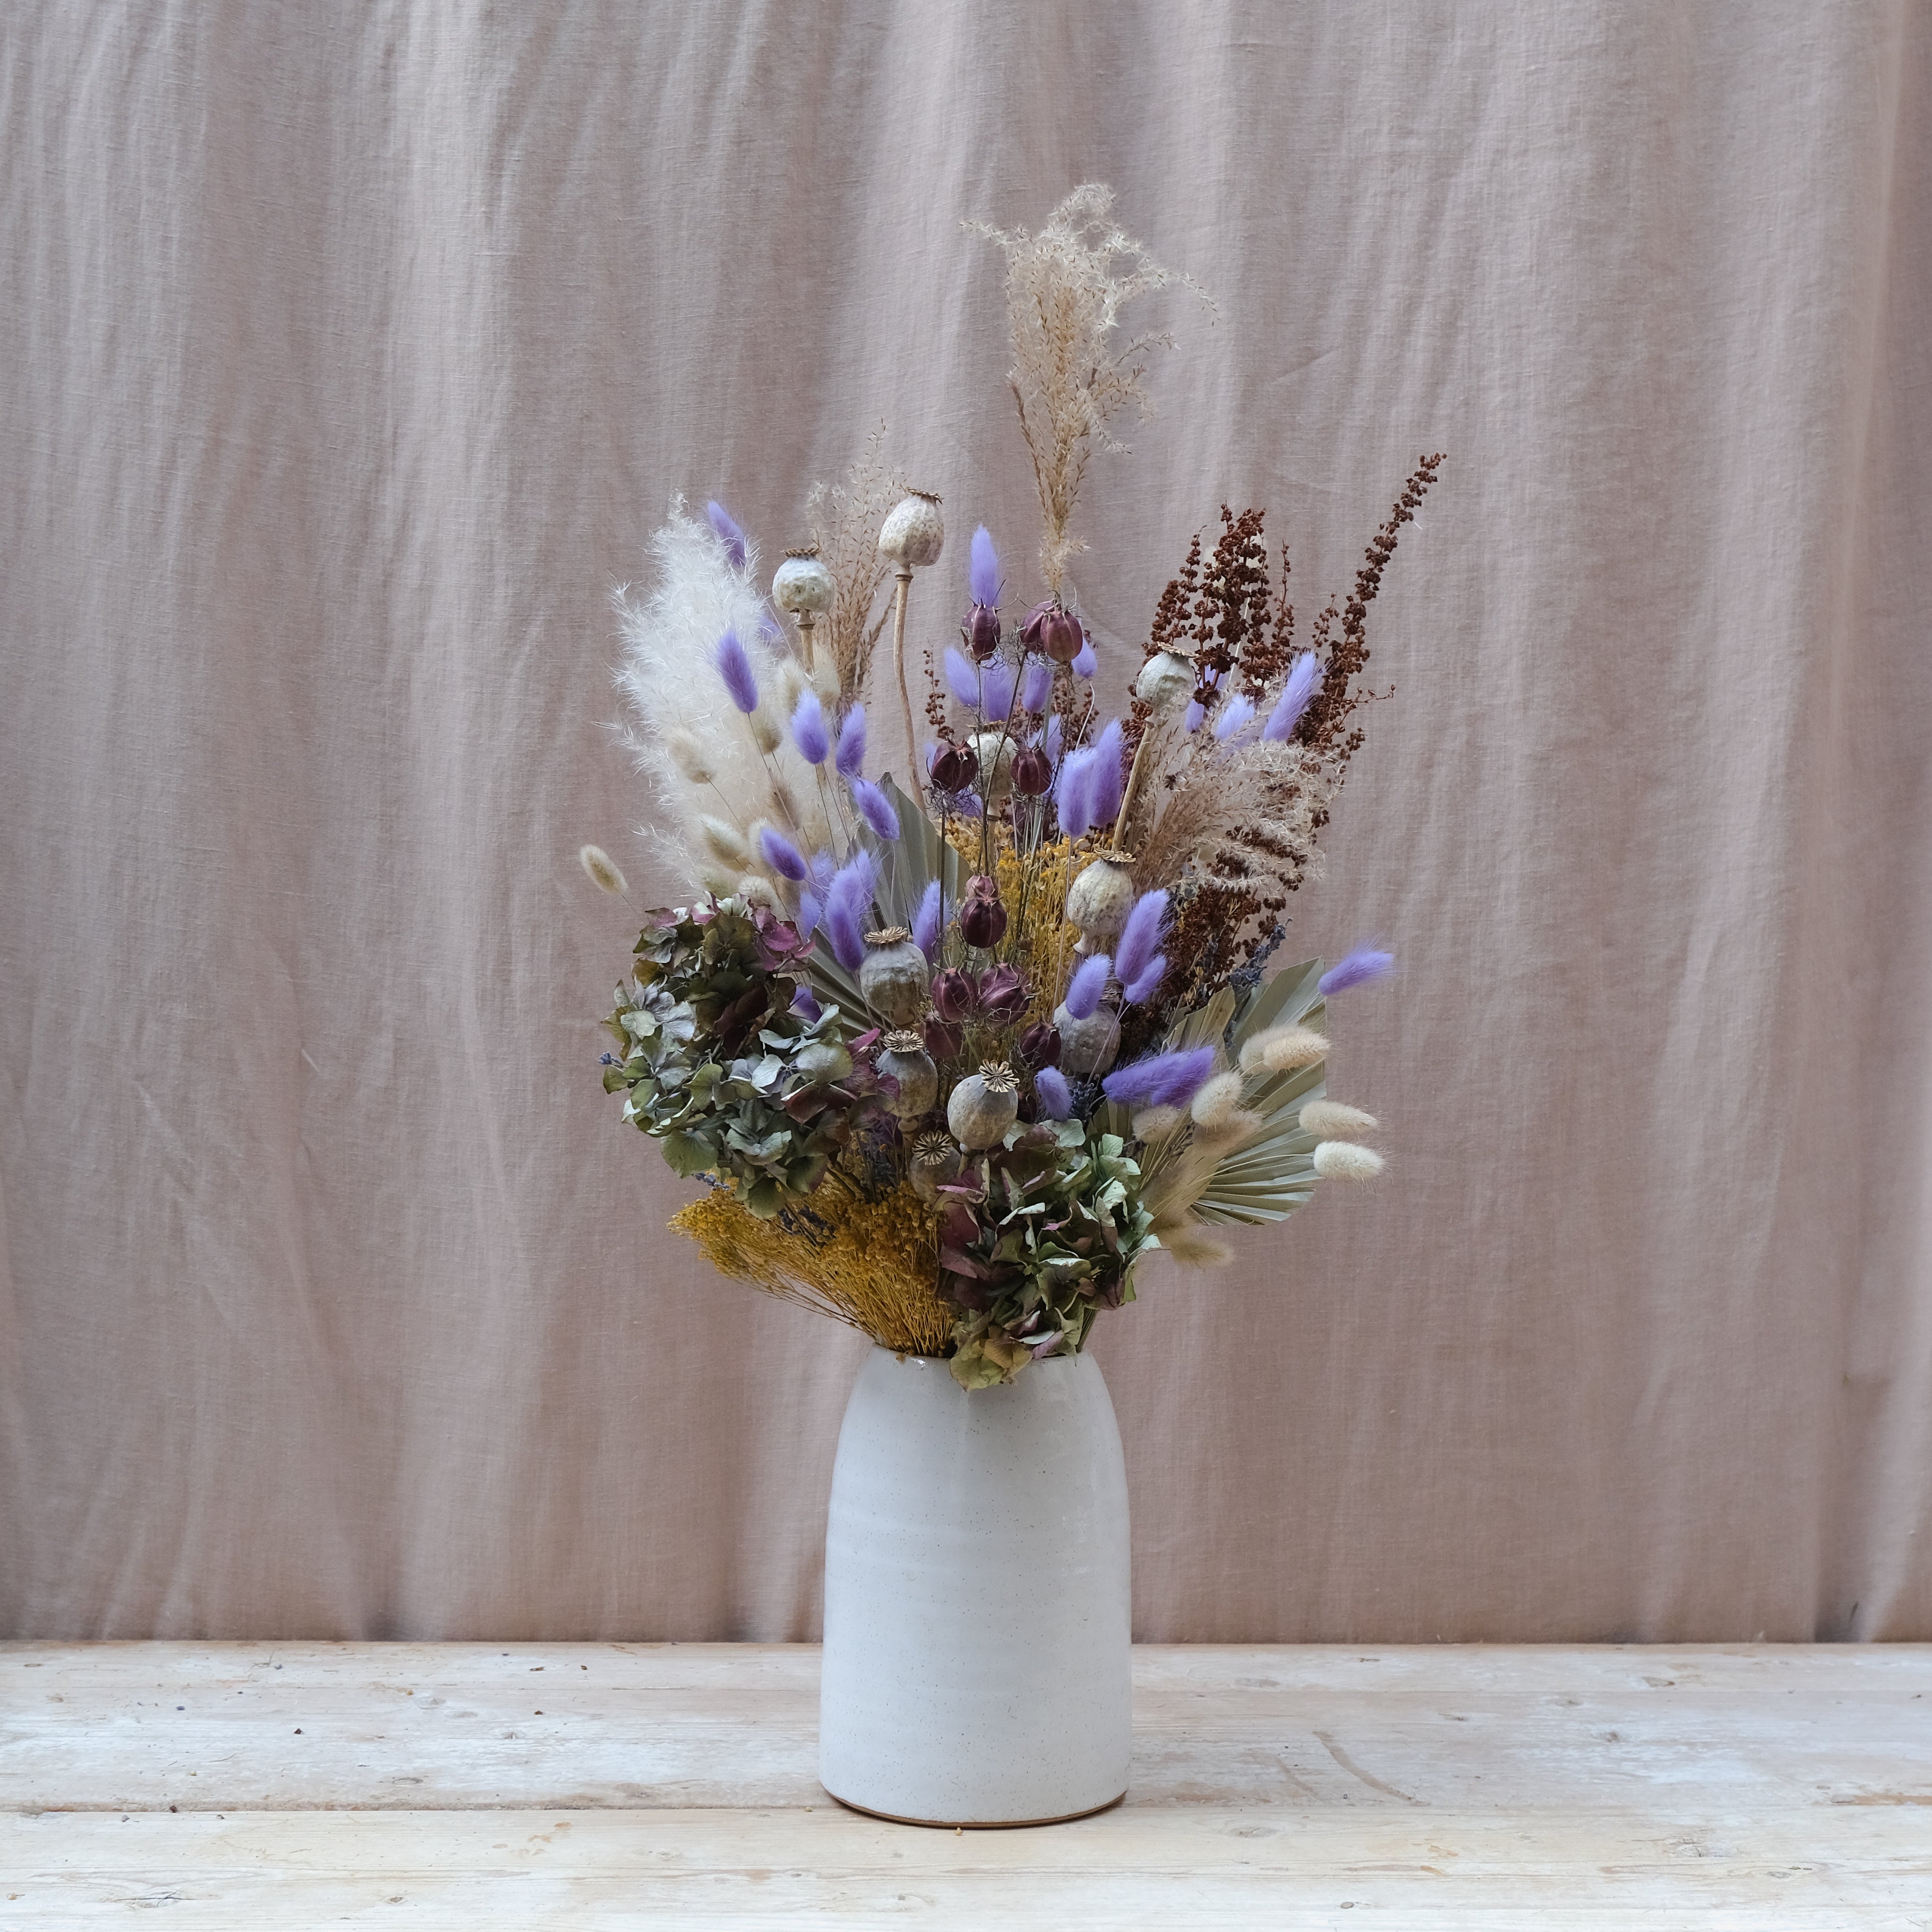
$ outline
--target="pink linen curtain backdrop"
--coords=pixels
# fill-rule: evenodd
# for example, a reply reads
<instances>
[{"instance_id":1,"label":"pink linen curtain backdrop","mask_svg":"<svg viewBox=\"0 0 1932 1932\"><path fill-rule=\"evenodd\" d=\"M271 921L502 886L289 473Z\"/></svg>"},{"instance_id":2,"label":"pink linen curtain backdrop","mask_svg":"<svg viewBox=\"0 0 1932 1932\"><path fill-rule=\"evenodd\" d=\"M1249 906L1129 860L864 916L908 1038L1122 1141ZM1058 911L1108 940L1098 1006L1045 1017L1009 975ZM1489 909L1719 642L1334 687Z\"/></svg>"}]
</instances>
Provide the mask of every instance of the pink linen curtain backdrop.
<instances>
[{"instance_id":1,"label":"pink linen curtain backdrop","mask_svg":"<svg viewBox=\"0 0 1932 1932\"><path fill-rule=\"evenodd\" d=\"M1337 1092L1387 1122L1387 1179L1241 1240L1218 1275L1149 1266L1140 1301L1102 1326L1130 1460L1138 1634L1154 1640L1932 1638L1932 10L1876 3L46 5L10 12L1 34L0 1631L67 1636L808 1638L838 1418L863 1344L709 1274L663 1223L686 1192L601 1094L596 1022L635 922L578 872L578 846L606 844L644 904L674 893L632 835L646 808L610 720L613 586L676 490L785 543L813 482L889 424L910 478L945 494L952 530L916 611L919 642L941 640L976 520L1029 558L1032 490L1004 387L999 264L962 220L1033 226L1078 182L1216 297L1157 363L1158 416L1094 464L1079 584L1112 692L1190 534L1224 502L1261 504L1293 547L1300 603L1342 587L1419 453L1451 453L1376 610L1370 718L1329 840L1329 878L1297 906L1288 957L1383 936L1401 976L1334 1012Z\"/></svg>"}]
</instances>

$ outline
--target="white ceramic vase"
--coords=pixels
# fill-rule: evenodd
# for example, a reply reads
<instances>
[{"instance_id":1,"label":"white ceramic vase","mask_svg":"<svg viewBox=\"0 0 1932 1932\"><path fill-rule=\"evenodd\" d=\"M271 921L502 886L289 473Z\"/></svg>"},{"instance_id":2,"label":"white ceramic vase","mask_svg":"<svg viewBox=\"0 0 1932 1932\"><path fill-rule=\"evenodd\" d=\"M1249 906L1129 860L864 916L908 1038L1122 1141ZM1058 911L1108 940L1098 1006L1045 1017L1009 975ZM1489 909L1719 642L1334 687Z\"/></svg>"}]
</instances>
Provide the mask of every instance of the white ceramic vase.
<instances>
[{"instance_id":1,"label":"white ceramic vase","mask_svg":"<svg viewBox=\"0 0 1932 1932\"><path fill-rule=\"evenodd\" d=\"M944 1363L873 1349L848 1402L835 1460L826 1541L820 1777L830 1794L853 1808L912 1822L986 1827L1055 1821L1106 1808L1125 1793L1131 1744L1129 1508L1119 1430L1098 1363L1089 1354L1046 1360L1024 1368L1012 1384L967 1393Z\"/></svg>"}]
</instances>

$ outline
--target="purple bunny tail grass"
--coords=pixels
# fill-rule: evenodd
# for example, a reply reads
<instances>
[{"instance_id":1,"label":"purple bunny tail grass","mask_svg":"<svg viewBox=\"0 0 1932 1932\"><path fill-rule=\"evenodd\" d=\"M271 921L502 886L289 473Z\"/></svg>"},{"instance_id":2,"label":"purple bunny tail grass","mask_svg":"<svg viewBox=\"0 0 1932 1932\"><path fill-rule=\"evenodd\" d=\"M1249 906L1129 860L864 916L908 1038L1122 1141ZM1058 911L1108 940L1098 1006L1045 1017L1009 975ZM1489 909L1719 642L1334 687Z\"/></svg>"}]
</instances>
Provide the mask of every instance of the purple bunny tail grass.
<instances>
[{"instance_id":1,"label":"purple bunny tail grass","mask_svg":"<svg viewBox=\"0 0 1932 1932\"><path fill-rule=\"evenodd\" d=\"M981 706L983 715L989 720L1006 721L1012 712L1017 675L1015 667L1005 659L996 658L988 662L980 670Z\"/></svg>"},{"instance_id":2,"label":"purple bunny tail grass","mask_svg":"<svg viewBox=\"0 0 1932 1932\"><path fill-rule=\"evenodd\" d=\"M980 707L980 694L979 675L976 668L956 646L948 646L944 655L944 668L946 682L954 698L967 708L977 711Z\"/></svg>"},{"instance_id":3,"label":"purple bunny tail grass","mask_svg":"<svg viewBox=\"0 0 1932 1932\"><path fill-rule=\"evenodd\" d=\"M940 936L940 919L942 895L940 881L935 878L928 882L915 915L912 931L914 939L929 962L935 959Z\"/></svg>"},{"instance_id":4,"label":"purple bunny tail grass","mask_svg":"<svg viewBox=\"0 0 1932 1932\"><path fill-rule=\"evenodd\" d=\"M737 709L748 716L757 710L760 700L756 679L748 656L734 628L728 628L719 638L713 661Z\"/></svg>"},{"instance_id":5,"label":"purple bunny tail grass","mask_svg":"<svg viewBox=\"0 0 1932 1932\"><path fill-rule=\"evenodd\" d=\"M1092 790L1091 776L1094 756L1093 751L1082 748L1068 754L1061 762L1052 793L1060 832L1066 837L1076 839L1084 834L1093 822L1090 803Z\"/></svg>"},{"instance_id":6,"label":"purple bunny tail grass","mask_svg":"<svg viewBox=\"0 0 1932 1932\"><path fill-rule=\"evenodd\" d=\"M788 880L795 882L802 882L808 874L806 860L792 842L773 828L766 826L760 833L760 846L766 864Z\"/></svg>"},{"instance_id":7,"label":"purple bunny tail grass","mask_svg":"<svg viewBox=\"0 0 1932 1932\"><path fill-rule=\"evenodd\" d=\"M821 702L816 692L808 689L800 695L790 721L792 734L797 748L807 763L814 766L823 764L831 750L830 736Z\"/></svg>"},{"instance_id":8,"label":"purple bunny tail grass","mask_svg":"<svg viewBox=\"0 0 1932 1932\"><path fill-rule=\"evenodd\" d=\"M1126 986L1123 995L1124 1004L1144 1006L1150 1004L1156 996L1166 973L1168 964L1164 954L1156 953L1145 965L1138 976Z\"/></svg>"},{"instance_id":9,"label":"purple bunny tail grass","mask_svg":"<svg viewBox=\"0 0 1932 1932\"><path fill-rule=\"evenodd\" d=\"M827 902L824 916L824 929L837 962L848 972L857 972L866 956L862 934L862 918L847 896L831 897Z\"/></svg>"},{"instance_id":10,"label":"purple bunny tail grass","mask_svg":"<svg viewBox=\"0 0 1932 1932\"><path fill-rule=\"evenodd\" d=\"M706 503L706 514L714 531L723 546L734 568L742 571L746 566L748 553L745 533L720 502L713 500Z\"/></svg>"},{"instance_id":11,"label":"purple bunny tail grass","mask_svg":"<svg viewBox=\"0 0 1932 1932\"><path fill-rule=\"evenodd\" d=\"M1354 949L1322 976L1318 983L1318 990L1324 998L1358 986L1372 983L1389 976L1396 964L1393 953L1366 946Z\"/></svg>"},{"instance_id":12,"label":"purple bunny tail grass","mask_svg":"<svg viewBox=\"0 0 1932 1932\"><path fill-rule=\"evenodd\" d=\"M1124 743L1123 728L1118 719L1110 721L1095 742L1088 807L1088 822L1096 830L1110 826L1120 810L1125 774L1124 770Z\"/></svg>"},{"instance_id":13,"label":"purple bunny tail grass","mask_svg":"<svg viewBox=\"0 0 1932 1932\"><path fill-rule=\"evenodd\" d=\"M1116 970L1123 981L1130 986L1141 979L1158 946L1168 904L1168 894L1163 890L1154 890L1140 895L1125 922L1116 950Z\"/></svg>"},{"instance_id":14,"label":"purple bunny tail grass","mask_svg":"<svg viewBox=\"0 0 1932 1932\"><path fill-rule=\"evenodd\" d=\"M1198 730L1205 718L1205 711L1200 702L1197 700L1190 701L1184 716L1184 731L1190 734Z\"/></svg>"},{"instance_id":15,"label":"purple bunny tail grass","mask_svg":"<svg viewBox=\"0 0 1932 1932\"><path fill-rule=\"evenodd\" d=\"M819 926L824 917L824 902L820 893L807 886L799 894L800 909L796 925L801 936L808 938Z\"/></svg>"},{"instance_id":16,"label":"purple bunny tail grass","mask_svg":"<svg viewBox=\"0 0 1932 1932\"><path fill-rule=\"evenodd\" d=\"M1216 1048L1211 1046L1158 1054L1115 1071L1102 1082L1107 1098L1127 1104L1150 1102L1156 1105L1185 1106L1213 1072Z\"/></svg>"},{"instance_id":17,"label":"purple bunny tail grass","mask_svg":"<svg viewBox=\"0 0 1932 1932\"><path fill-rule=\"evenodd\" d=\"M1056 712L1048 718L1041 742L1051 766L1057 771L1060 764L1064 740L1064 722L1060 714Z\"/></svg>"},{"instance_id":18,"label":"purple bunny tail grass","mask_svg":"<svg viewBox=\"0 0 1932 1932\"><path fill-rule=\"evenodd\" d=\"M1264 728L1262 736L1267 740L1284 742L1292 734L1318 689L1322 681L1322 668L1313 652L1300 653L1294 661L1282 692Z\"/></svg>"},{"instance_id":19,"label":"purple bunny tail grass","mask_svg":"<svg viewBox=\"0 0 1932 1932\"><path fill-rule=\"evenodd\" d=\"M1186 1107L1214 1071L1215 1048L1210 1046L1159 1056L1167 1064L1151 1095L1156 1105Z\"/></svg>"},{"instance_id":20,"label":"purple bunny tail grass","mask_svg":"<svg viewBox=\"0 0 1932 1932\"><path fill-rule=\"evenodd\" d=\"M1097 659L1090 636L1084 636L1081 648L1070 662L1070 668L1076 676L1090 680L1095 676L1097 668Z\"/></svg>"},{"instance_id":21,"label":"purple bunny tail grass","mask_svg":"<svg viewBox=\"0 0 1932 1932\"><path fill-rule=\"evenodd\" d=\"M988 529L983 524L976 528L971 539L969 573L969 590L974 603L991 608L998 605L1002 586L998 556Z\"/></svg>"},{"instance_id":22,"label":"purple bunny tail grass","mask_svg":"<svg viewBox=\"0 0 1932 1932\"><path fill-rule=\"evenodd\" d=\"M822 1017L822 1009L808 986L801 982L796 986L790 1004L790 1010L809 1022L814 1022Z\"/></svg>"},{"instance_id":23,"label":"purple bunny tail grass","mask_svg":"<svg viewBox=\"0 0 1932 1932\"><path fill-rule=\"evenodd\" d=\"M1051 659L1030 656L1027 662L1021 687L1021 706L1028 713L1038 715L1045 710L1051 698L1054 668Z\"/></svg>"},{"instance_id":24,"label":"purple bunny tail grass","mask_svg":"<svg viewBox=\"0 0 1932 1932\"><path fill-rule=\"evenodd\" d=\"M862 776L866 749L866 728L864 705L856 702L848 709L839 724L835 766L840 776L849 780Z\"/></svg>"},{"instance_id":25,"label":"purple bunny tail grass","mask_svg":"<svg viewBox=\"0 0 1932 1932\"><path fill-rule=\"evenodd\" d=\"M1255 716L1255 707L1252 701L1244 695L1238 694L1228 702L1214 724L1213 736L1218 741L1224 741L1245 727Z\"/></svg>"},{"instance_id":26,"label":"purple bunny tail grass","mask_svg":"<svg viewBox=\"0 0 1932 1932\"><path fill-rule=\"evenodd\" d=\"M782 646L785 640L785 633L780 622L769 608L761 608L759 616L760 634L770 644Z\"/></svg>"},{"instance_id":27,"label":"purple bunny tail grass","mask_svg":"<svg viewBox=\"0 0 1932 1932\"><path fill-rule=\"evenodd\" d=\"M1046 1118L1056 1122L1067 1120L1072 1112L1072 1094L1065 1076L1055 1067L1048 1066L1038 1069L1033 1076L1034 1094L1040 1112Z\"/></svg>"},{"instance_id":28,"label":"purple bunny tail grass","mask_svg":"<svg viewBox=\"0 0 1932 1932\"><path fill-rule=\"evenodd\" d=\"M898 813L879 786L860 777L850 781L849 788L856 808L867 825L881 840L896 841L901 836L901 829Z\"/></svg>"},{"instance_id":29,"label":"purple bunny tail grass","mask_svg":"<svg viewBox=\"0 0 1932 1932\"><path fill-rule=\"evenodd\" d=\"M1075 1019L1088 1019L1096 1010L1113 969L1112 962L1106 954L1091 954L1084 959L1072 974L1064 1000L1068 1012Z\"/></svg>"},{"instance_id":30,"label":"purple bunny tail grass","mask_svg":"<svg viewBox=\"0 0 1932 1932\"><path fill-rule=\"evenodd\" d=\"M808 867L812 882L821 895L829 890L837 871L837 865L831 853L822 848L813 854Z\"/></svg>"}]
</instances>

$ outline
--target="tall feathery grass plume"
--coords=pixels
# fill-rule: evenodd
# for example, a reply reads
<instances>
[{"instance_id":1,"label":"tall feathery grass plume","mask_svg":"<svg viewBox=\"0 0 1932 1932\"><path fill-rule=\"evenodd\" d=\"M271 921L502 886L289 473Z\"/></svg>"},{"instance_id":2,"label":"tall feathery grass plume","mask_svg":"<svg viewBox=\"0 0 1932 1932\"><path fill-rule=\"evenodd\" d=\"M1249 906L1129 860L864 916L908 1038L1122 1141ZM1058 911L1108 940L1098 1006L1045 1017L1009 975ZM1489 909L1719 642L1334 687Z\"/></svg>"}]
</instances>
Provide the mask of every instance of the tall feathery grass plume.
<instances>
[{"instance_id":1,"label":"tall feathery grass plume","mask_svg":"<svg viewBox=\"0 0 1932 1932\"><path fill-rule=\"evenodd\" d=\"M874 651L890 614L890 602L880 600L892 566L878 553L877 542L881 524L905 490L904 480L885 458L884 424L870 436L860 457L839 482L814 484L806 503L812 540L834 580L834 598L826 622L840 691L847 700L857 699L865 688Z\"/></svg>"},{"instance_id":2,"label":"tall feathery grass plume","mask_svg":"<svg viewBox=\"0 0 1932 1932\"><path fill-rule=\"evenodd\" d=\"M1146 360L1153 348L1173 346L1172 334L1151 332L1118 341L1121 311L1137 298L1178 282L1212 310L1212 301L1188 278L1163 267L1112 218L1113 191L1101 184L1081 184L1055 208L1036 234L968 222L968 230L998 245L1007 258L1006 296L1014 359L1008 378L1035 478L1043 523L1040 562L1048 591L1059 597L1070 560L1083 546L1070 530L1094 445L1119 453L1126 448L1109 433L1108 423L1130 404L1144 419L1150 412Z\"/></svg>"},{"instance_id":3,"label":"tall feathery grass plume","mask_svg":"<svg viewBox=\"0 0 1932 1932\"><path fill-rule=\"evenodd\" d=\"M754 845L754 828L772 823L809 851L826 843L829 830L812 772L782 729L789 652L774 646L771 614L758 590L757 546L746 539L742 565L709 524L692 517L679 497L650 544L655 581L644 595L623 586L615 595L622 643L616 681L627 704L621 736L656 794L662 812L644 835L680 872L715 891L734 890L738 876L721 849ZM728 659L720 658L724 640L734 640Z\"/></svg>"}]
</instances>

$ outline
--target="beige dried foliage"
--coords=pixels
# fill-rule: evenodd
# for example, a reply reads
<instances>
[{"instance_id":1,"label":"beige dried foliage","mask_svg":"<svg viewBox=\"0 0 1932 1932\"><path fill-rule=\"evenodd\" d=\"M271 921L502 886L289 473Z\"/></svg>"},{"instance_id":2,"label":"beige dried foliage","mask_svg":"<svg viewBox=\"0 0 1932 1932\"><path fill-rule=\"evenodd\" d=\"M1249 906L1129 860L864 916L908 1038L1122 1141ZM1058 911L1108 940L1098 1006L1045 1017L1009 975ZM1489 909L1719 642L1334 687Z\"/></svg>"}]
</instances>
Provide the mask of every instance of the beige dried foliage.
<instances>
[{"instance_id":1,"label":"beige dried foliage","mask_svg":"<svg viewBox=\"0 0 1932 1932\"><path fill-rule=\"evenodd\" d=\"M1257 892L1264 904L1276 908L1304 884L1321 877L1322 860L1317 843L1319 817L1332 790L1321 760L1300 745L1256 740L1239 744L1215 744L1204 731L1191 734L1156 725L1162 736L1147 747L1151 779L1142 784L1126 842L1136 855L1136 884L1142 890L1174 886L1186 872Z\"/></svg>"},{"instance_id":2,"label":"beige dried foliage","mask_svg":"<svg viewBox=\"0 0 1932 1932\"><path fill-rule=\"evenodd\" d=\"M892 565L877 550L878 534L886 517L906 491L903 479L884 457L885 428L883 423L868 440L864 451L841 483L814 484L806 502L812 540L834 580L833 604L818 627L818 650L829 649L842 698L849 702L862 694L873 652L890 614L890 601L880 602Z\"/></svg>"},{"instance_id":3,"label":"beige dried foliage","mask_svg":"<svg viewBox=\"0 0 1932 1932\"><path fill-rule=\"evenodd\" d=\"M1100 183L1080 185L1052 211L1037 233L1003 231L982 222L965 225L1003 249L1007 261L1006 299L1015 361L1008 376L1034 473L1043 521L1040 563L1048 590L1059 595L1070 558L1082 547L1069 530L1094 444L1119 452L1126 448L1108 433L1108 422L1129 404L1149 414L1145 358L1154 347L1173 346L1171 334L1150 332L1117 342L1120 312L1136 298L1178 282L1213 308L1196 284L1161 266L1112 219L1113 191Z\"/></svg>"}]
</instances>

